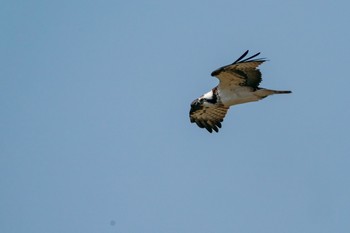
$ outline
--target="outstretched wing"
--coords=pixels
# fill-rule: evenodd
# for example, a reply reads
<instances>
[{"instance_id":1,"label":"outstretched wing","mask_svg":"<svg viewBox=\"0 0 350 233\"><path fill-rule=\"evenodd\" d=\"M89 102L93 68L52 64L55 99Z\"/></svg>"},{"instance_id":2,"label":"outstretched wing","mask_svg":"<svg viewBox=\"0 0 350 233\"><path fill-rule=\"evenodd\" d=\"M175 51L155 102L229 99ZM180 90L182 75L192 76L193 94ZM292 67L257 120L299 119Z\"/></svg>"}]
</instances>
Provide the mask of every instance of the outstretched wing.
<instances>
[{"instance_id":1,"label":"outstretched wing","mask_svg":"<svg viewBox=\"0 0 350 233\"><path fill-rule=\"evenodd\" d=\"M220 81L219 88L225 88L237 86L247 86L257 88L262 80L261 76L261 72L256 68L266 60L264 59L253 59L261 53L258 53L245 59L249 51L248 49L244 54L239 57L236 61L229 65L221 67L211 73L211 75L217 77Z\"/></svg>"},{"instance_id":2,"label":"outstretched wing","mask_svg":"<svg viewBox=\"0 0 350 233\"><path fill-rule=\"evenodd\" d=\"M206 106L200 103L196 100L192 102L191 106L190 115L190 119L191 123L195 123L201 128L206 128L211 134L213 130L217 132L218 132L222 125L221 124L228 110L228 108L223 105L219 104L210 104Z\"/></svg>"}]
</instances>

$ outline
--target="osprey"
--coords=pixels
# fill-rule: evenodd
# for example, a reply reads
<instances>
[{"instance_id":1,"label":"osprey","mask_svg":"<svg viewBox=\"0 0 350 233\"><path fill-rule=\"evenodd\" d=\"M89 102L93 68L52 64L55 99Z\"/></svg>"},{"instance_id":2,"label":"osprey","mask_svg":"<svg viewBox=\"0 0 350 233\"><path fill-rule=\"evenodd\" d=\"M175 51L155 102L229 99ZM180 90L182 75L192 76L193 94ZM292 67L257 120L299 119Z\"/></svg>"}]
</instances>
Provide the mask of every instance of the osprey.
<instances>
[{"instance_id":1,"label":"osprey","mask_svg":"<svg viewBox=\"0 0 350 233\"><path fill-rule=\"evenodd\" d=\"M260 71L257 67L267 60L263 59L252 59L259 55L260 53L254 55L247 58L245 58L249 51L248 49L247 51L231 64L226 66L221 67L212 72L211 75L219 79L219 84L210 91L195 100L191 103L190 118L191 123L196 123L201 128L205 128L211 133L214 131L218 132L222 125L221 123L223 120L230 106L260 100L270 95L277 94L287 94L292 92L290 91L284 91L267 89L259 87L259 85L262 80Z\"/></svg>"}]
</instances>

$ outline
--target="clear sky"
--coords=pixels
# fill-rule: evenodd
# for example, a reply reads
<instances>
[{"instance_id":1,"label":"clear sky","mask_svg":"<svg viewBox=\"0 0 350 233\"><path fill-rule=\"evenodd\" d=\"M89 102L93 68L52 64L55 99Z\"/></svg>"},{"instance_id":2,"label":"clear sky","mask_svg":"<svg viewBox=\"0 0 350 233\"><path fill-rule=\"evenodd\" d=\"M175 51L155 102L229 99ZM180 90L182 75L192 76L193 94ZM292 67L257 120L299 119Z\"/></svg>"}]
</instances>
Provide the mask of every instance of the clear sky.
<instances>
[{"instance_id":1,"label":"clear sky","mask_svg":"<svg viewBox=\"0 0 350 233\"><path fill-rule=\"evenodd\" d=\"M350 142L349 138L350 100L349 95L350 1L265 0L237 1L187 1L114 1L110 0L82 1L5 0L0 3L0 57L1 61L0 78L0 232L9 233L195 233L327 233L350 233ZM259 102L231 107L219 134L211 134L189 122L188 112L192 101L215 86L218 81L210 76L211 71L235 60L247 49L268 59L261 67L263 74L262 87L292 90L294 94L269 97Z\"/></svg>"}]
</instances>

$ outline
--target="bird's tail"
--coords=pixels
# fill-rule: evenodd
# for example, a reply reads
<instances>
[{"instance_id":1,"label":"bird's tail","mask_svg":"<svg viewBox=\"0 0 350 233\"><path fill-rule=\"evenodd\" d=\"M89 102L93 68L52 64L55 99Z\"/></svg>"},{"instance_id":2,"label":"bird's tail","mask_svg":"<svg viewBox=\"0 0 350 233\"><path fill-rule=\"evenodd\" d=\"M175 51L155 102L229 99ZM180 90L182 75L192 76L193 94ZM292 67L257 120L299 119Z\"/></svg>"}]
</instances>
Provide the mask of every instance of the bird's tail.
<instances>
[{"instance_id":1,"label":"bird's tail","mask_svg":"<svg viewBox=\"0 0 350 233\"><path fill-rule=\"evenodd\" d=\"M286 90L270 90L273 91L273 94L288 94L292 93L292 91Z\"/></svg>"},{"instance_id":2,"label":"bird's tail","mask_svg":"<svg viewBox=\"0 0 350 233\"><path fill-rule=\"evenodd\" d=\"M258 90L254 93L258 96L262 98L264 98L270 95L277 94L287 94L292 93L291 91L287 90L274 90L262 88Z\"/></svg>"}]
</instances>

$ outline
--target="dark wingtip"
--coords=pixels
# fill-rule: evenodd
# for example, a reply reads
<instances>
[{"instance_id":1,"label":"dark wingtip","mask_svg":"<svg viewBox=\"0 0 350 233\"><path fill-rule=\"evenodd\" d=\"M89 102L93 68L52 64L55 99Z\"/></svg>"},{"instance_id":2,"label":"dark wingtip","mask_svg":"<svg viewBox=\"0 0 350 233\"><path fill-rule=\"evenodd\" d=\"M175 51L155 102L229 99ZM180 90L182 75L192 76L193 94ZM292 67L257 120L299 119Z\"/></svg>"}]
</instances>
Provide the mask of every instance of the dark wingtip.
<instances>
[{"instance_id":1,"label":"dark wingtip","mask_svg":"<svg viewBox=\"0 0 350 233\"><path fill-rule=\"evenodd\" d=\"M198 127L202 128L206 127L199 121L194 121L191 123L195 122L196 123Z\"/></svg>"},{"instance_id":2,"label":"dark wingtip","mask_svg":"<svg viewBox=\"0 0 350 233\"><path fill-rule=\"evenodd\" d=\"M246 50L237 60L232 63L233 64L240 61L242 59L249 53L249 50Z\"/></svg>"},{"instance_id":3,"label":"dark wingtip","mask_svg":"<svg viewBox=\"0 0 350 233\"><path fill-rule=\"evenodd\" d=\"M256 56L260 55L260 52L256 53L256 54L249 57L241 61L242 62L244 62L256 57Z\"/></svg>"},{"instance_id":4,"label":"dark wingtip","mask_svg":"<svg viewBox=\"0 0 350 233\"><path fill-rule=\"evenodd\" d=\"M209 133L213 133L213 131L217 132L217 133L219 132L219 128L221 128L221 126L222 126L220 122L218 122L214 124L212 124L212 125L207 122L203 121L197 121L193 119L191 119L191 123L196 123L198 127L206 129Z\"/></svg>"},{"instance_id":5,"label":"dark wingtip","mask_svg":"<svg viewBox=\"0 0 350 233\"><path fill-rule=\"evenodd\" d=\"M212 128L208 127L206 127L207 131L211 133L212 133Z\"/></svg>"},{"instance_id":6,"label":"dark wingtip","mask_svg":"<svg viewBox=\"0 0 350 233\"><path fill-rule=\"evenodd\" d=\"M267 60L263 58L260 59L252 60L250 60L260 55L260 52L259 52L247 58L244 57L246 57L249 52L249 50L246 50L239 58L232 63L230 64L232 65L237 63L241 63L249 61L258 61L263 62ZM218 75L224 70L225 66L220 68L216 70L215 70L211 73L211 77L212 75L213 77ZM244 58L246 59L242 60Z\"/></svg>"}]
</instances>

